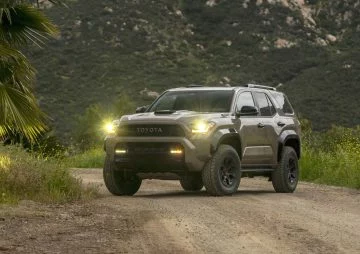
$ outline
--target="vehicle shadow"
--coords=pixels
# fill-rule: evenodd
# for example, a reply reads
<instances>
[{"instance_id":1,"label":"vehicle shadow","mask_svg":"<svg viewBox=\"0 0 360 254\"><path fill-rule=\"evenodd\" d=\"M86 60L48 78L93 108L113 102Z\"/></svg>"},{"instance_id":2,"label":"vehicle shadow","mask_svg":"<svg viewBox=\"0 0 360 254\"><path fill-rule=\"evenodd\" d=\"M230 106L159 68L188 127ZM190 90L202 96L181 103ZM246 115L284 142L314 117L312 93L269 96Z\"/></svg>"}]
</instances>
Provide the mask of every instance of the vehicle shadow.
<instances>
[{"instance_id":1,"label":"vehicle shadow","mask_svg":"<svg viewBox=\"0 0 360 254\"><path fill-rule=\"evenodd\" d=\"M202 197L216 198L216 197L209 195L205 190L201 190L203 191L195 192L179 191L163 192L141 193L141 192L133 196L133 198L169 198L176 197L185 198L189 197L194 198L204 198ZM221 198L241 196L252 196L259 195L272 194L276 194L275 191L267 190L238 190L237 192L231 195L227 196L222 196Z\"/></svg>"}]
</instances>

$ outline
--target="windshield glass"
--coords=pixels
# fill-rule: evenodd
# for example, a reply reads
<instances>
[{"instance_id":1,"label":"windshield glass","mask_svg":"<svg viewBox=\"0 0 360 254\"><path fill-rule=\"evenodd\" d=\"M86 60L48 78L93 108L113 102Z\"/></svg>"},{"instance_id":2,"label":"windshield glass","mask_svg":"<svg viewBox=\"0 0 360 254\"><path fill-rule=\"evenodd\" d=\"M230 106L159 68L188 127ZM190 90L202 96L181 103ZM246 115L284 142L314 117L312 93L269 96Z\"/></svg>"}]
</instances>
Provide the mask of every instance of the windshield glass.
<instances>
[{"instance_id":1,"label":"windshield glass","mask_svg":"<svg viewBox=\"0 0 360 254\"><path fill-rule=\"evenodd\" d=\"M209 91L199 90L197 91L171 91L167 92L158 99L152 106L148 111L150 112L167 111L171 111L184 110L200 112L206 113L207 112L230 112L230 109L234 93L234 90L223 90Z\"/></svg>"}]
</instances>

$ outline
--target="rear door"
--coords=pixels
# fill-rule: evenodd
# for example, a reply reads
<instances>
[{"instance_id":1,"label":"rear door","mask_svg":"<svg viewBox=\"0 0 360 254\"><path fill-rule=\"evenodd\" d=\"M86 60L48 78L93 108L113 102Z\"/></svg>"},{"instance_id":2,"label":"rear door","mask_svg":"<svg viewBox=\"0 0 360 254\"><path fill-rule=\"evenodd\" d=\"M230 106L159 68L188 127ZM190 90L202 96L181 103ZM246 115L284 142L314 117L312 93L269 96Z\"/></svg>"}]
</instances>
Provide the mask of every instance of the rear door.
<instances>
[{"instance_id":1,"label":"rear door","mask_svg":"<svg viewBox=\"0 0 360 254\"><path fill-rule=\"evenodd\" d=\"M257 91L253 93L255 102L259 109L260 113L257 119L257 127L261 133L261 139L258 144L259 148L258 159L262 164L271 165L276 164L277 142L279 131L276 124L276 120L278 115L275 106L266 92Z\"/></svg>"}]
</instances>

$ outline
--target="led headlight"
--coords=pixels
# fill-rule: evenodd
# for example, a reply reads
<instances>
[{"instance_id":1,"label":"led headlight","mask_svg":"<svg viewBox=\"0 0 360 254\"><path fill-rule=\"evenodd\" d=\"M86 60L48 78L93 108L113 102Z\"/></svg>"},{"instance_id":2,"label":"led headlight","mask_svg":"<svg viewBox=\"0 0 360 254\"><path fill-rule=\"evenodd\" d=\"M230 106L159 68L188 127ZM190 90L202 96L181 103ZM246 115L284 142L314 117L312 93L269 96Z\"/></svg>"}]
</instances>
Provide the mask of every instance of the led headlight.
<instances>
[{"instance_id":1,"label":"led headlight","mask_svg":"<svg viewBox=\"0 0 360 254\"><path fill-rule=\"evenodd\" d=\"M114 134L116 129L119 125L119 121L115 120L116 121L106 123L103 128L106 133L109 134Z\"/></svg>"},{"instance_id":2,"label":"led headlight","mask_svg":"<svg viewBox=\"0 0 360 254\"><path fill-rule=\"evenodd\" d=\"M198 121L199 122L195 122L192 126L192 133L197 134L205 134L209 132L215 125L216 124L212 122Z\"/></svg>"}]
</instances>

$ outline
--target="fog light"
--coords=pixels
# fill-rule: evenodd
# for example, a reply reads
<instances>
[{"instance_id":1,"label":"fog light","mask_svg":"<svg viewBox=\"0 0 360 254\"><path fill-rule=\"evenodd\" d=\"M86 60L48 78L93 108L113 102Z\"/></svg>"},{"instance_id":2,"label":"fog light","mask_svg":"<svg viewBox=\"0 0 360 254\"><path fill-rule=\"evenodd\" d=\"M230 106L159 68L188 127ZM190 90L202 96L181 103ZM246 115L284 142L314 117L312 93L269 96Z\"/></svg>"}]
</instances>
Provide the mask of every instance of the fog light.
<instances>
[{"instance_id":1,"label":"fog light","mask_svg":"<svg viewBox=\"0 0 360 254\"><path fill-rule=\"evenodd\" d=\"M170 153L174 155L178 155L183 154L183 151L180 149L172 149L171 148Z\"/></svg>"},{"instance_id":2,"label":"fog light","mask_svg":"<svg viewBox=\"0 0 360 254\"><path fill-rule=\"evenodd\" d=\"M116 149L115 152L117 154L126 154L127 152L127 150L125 149Z\"/></svg>"}]
</instances>

